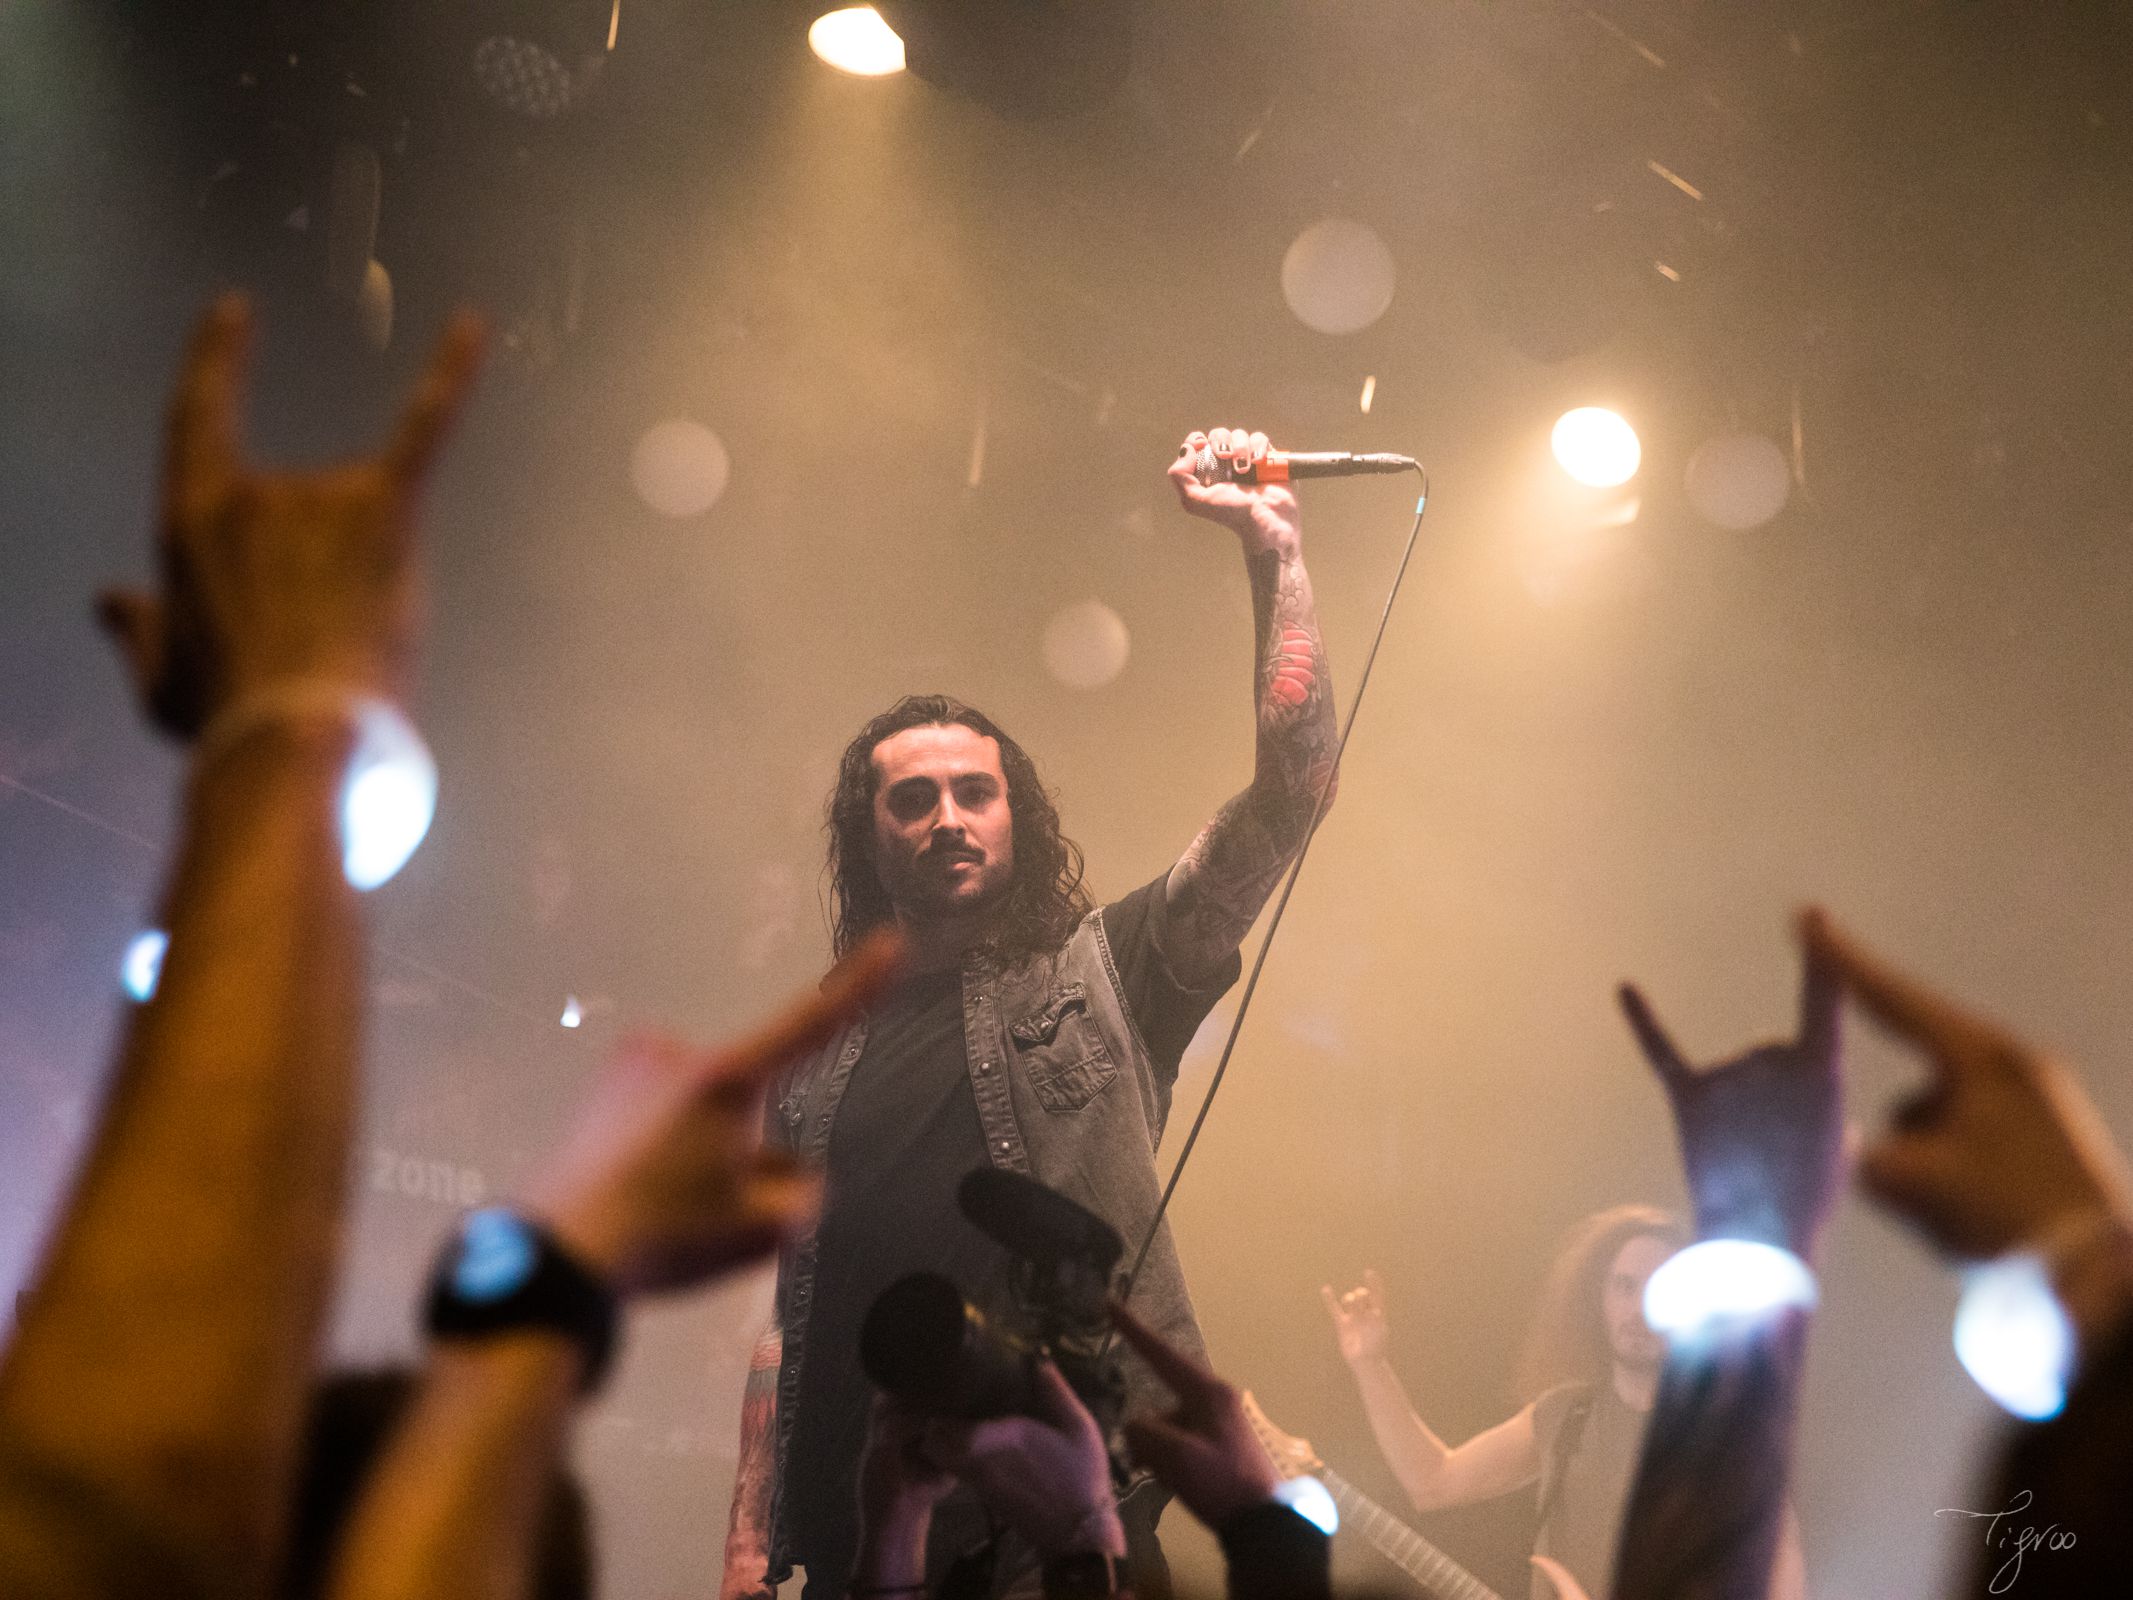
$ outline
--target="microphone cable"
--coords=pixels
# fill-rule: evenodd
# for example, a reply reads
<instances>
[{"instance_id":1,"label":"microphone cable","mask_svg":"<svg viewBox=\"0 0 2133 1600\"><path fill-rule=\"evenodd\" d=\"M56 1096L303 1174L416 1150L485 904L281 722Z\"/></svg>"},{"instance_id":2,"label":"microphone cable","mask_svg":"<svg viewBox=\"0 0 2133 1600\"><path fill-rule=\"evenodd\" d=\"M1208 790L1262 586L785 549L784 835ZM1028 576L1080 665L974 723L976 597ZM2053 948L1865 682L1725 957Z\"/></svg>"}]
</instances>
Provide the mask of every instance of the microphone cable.
<instances>
[{"instance_id":1,"label":"microphone cable","mask_svg":"<svg viewBox=\"0 0 2133 1600\"><path fill-rule=\"evenodd\" d=\"M1355 723L1398 596L1416 546L1429 497L1429 482L1426 470L1417 462L1411 464L1422 481L1412 524L1360 673L1336 746L1335 757L1316 800L1306 835L1288 872L1254 960L1223 1049L1159 1203L1118 1296L1121 1301L1129 1300L1223 1081L1273 941L1319 825L1327 809Z\"/></svg>"}]
</instances>

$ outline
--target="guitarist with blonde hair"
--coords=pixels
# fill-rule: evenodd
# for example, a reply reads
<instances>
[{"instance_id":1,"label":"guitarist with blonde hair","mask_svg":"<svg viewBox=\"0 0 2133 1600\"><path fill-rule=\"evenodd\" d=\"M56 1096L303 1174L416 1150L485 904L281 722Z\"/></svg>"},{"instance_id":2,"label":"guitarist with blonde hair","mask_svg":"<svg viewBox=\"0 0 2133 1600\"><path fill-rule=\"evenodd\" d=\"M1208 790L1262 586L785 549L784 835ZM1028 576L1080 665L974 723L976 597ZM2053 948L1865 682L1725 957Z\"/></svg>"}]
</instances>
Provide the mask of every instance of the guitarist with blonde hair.
<instances>
[{"instance_id":1,"label":"guitarist with blonde hair","mask_svg":"<svg viewBox=\"0 0 2133 1600\"><path fill-rule=\"evenodd\" d=\"M1641 1309L1645 1283L1660 1264L1690 1241L1680 1221L1657 1208L1627 1204L1593 1214L1573 1229L1553 1264L1519 1367L1519 1391L1527 1402L1514 1415L1459 1445L1448 1445L1419 1416L1389 1358L1383 1283L1374 1269L1366 1271L1363 1284L1337 1295L1329 1284L1322 1291L1341 1352L1357 1383L1374 1436L1389 1466L1417 1512L1462 1506L1538 1485L1540 1515L1535 1554L1560 1565L1596 1600L1609 1598L1619 1527L1665 1355L1664 1342L1645 1323ZM1768 1591L1770 1600L1804 1600L1804 1575L1795 1528L1789 1515ZM1551 1584L1537 1572L1534 1600L1548 1600Z\"/></svg>"}]
</instances>

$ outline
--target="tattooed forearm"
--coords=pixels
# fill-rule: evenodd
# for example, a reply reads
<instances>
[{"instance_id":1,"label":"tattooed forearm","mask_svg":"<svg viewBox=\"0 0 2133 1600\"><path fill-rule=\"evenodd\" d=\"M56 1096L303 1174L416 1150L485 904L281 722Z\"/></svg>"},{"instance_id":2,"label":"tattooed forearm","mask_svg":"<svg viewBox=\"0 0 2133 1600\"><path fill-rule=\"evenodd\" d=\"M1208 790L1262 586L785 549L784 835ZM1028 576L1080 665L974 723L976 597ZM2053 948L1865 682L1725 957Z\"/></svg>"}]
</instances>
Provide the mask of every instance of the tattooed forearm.
<instances>
[{"instance_id":1,"label":"tattooed forearm","mask_svg":"<svg viewBox=\"0 0 2133 1600\"><path fill-rule=\"evenodd\" d=\"M1254 783L1225 804L1182 856L1169 879L1170 956L1181 975L1211 969L1237 947L1306 838L1314 815L1333 798L1337 721L1310 581L1299 552L1257 552L1250 565L1255 619L1254 687L1257 736Z\"/></svg>"},{"instance_id":2,"label":"tattooed forearm","mask_svg":"<svg viewBox=\"0 0 2133 1600\"><path fill-rule=\"evenodd\" d=\"M782 1332L773 1323L753 1347L742 1403L740 1444L725 1557L726 1577L722 1589L727 1596L767 1592L769 1521L775 1463L777 1381L782 1359Z\"/></svg>"}]
</instances>

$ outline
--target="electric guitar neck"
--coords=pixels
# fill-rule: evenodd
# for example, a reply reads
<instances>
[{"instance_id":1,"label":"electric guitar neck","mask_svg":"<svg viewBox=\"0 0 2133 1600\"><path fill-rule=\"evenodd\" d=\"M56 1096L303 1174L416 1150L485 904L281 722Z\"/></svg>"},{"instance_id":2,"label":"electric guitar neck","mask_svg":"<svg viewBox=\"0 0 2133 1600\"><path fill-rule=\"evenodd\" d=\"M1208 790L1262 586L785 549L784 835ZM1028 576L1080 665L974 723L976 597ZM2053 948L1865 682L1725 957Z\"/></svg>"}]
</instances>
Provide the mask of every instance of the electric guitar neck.
<instances>
[{"instance_id":1,"label":"electric guitar neck","mask_svg":"<svg viewBox=\"0 0 2133 1600\"><path fill-rule=\"evenodd\" d=\"M1245 1411L1277 1470L1286 1478L1312 1473L1320 1479L1338 1507L1343 1525L1352 1528L1404 1572L1435 1600L1502 1600L1501 1596L1401 1520L1323 1464L1306 1441L1275 1428L1249 1392L1243 1396Z\"/></svg>"},{"instance_id":2,"label":"electric guitar neck","mask_svg":"<svg viewBox=\"0 0 2133 1600\"><path fill-rule=\"evenodd\" d=\"M1394 1515L1330 1469L1322 1467L1316 1473L1334 1499L1344 1521L1437 1600L1502 1600L1501 1596Z\"/></svg>"}]
</instances>

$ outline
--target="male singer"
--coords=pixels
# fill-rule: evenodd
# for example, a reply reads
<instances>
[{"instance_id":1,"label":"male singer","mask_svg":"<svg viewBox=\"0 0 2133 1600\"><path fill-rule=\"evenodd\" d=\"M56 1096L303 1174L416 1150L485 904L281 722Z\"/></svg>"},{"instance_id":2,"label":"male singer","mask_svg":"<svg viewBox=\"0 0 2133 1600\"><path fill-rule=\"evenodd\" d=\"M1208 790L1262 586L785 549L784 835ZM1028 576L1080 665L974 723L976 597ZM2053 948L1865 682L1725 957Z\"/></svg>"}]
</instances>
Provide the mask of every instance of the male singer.
<instances>
[{"instance_id":1,"label":"male singer","mask_svg":"<svg viewBox=\"0 0 2133 1600\"><path fill-rule=\"evenodd\" d=\"M943 1272L980 1297L999 1280L1002 1253L957 1211L957 1181L982 1163L1030 1173L1106 1218L1134 1250L1154 1219L1161 1189L1154 1163L1181 1057L1197 1026L1239 973L1238 946L1296 853L1333 778L1337 722L1292 491L1252 480L1266 435L1222 428L1188 436L1169 474L1185 511L1230 528L1242 546L1254 601L1256 772L1165 873L1122 899L1092 911L1080 863L1028 755L987 717L947 697L909 697L867 725L846 749L828 811L836 952L841 955L877 926L899 924L915 953L913 981L787 1079L769 1113L771 1139L827 1173L820 1224L782 1255L773 1320L750 1365L722 1600L758 1600L801 1563L809 1600L836 1600L868 1577L853 1571L858 1538L855 1484L870 1395L857 1355L859 1326L879 1290L912 1270ZM1203 1349L1168 1229L1159 1231L1132 1296L1140 1315L1175 1345ZM1091 1550L1132 1557L1145 1594L1166 1589L1152 1527L1159 1505L1149 1484L1088 1535ZM985 1532L953 1499L935 1516L934 1572ZM1031 1554L1002 1549L994 1590L1031 1578ZM1143 1406L1166 1395L1129 1357L1129 1389ZM1207 451L1221 468L1199 481Z\"/></svg>"}]
</instances>

